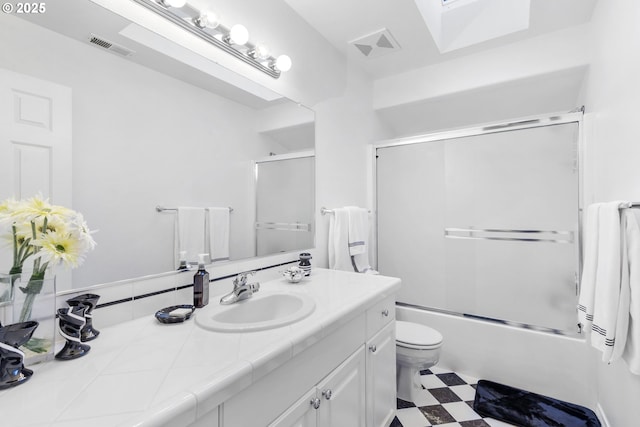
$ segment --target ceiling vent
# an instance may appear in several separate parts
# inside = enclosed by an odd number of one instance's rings
[[[89,38],[90,43],[112,52],[126,57],[134,54],[134,51],[125,47],[112,42],[94,34],[91,34]]]
[[[386,28],[380,30],[350,42],[361,54],[368,58],[378,57],[386,54],[400,50],[400,47],[391,34]]]

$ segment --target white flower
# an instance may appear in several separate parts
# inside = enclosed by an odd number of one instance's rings
[[[82,215],[68,208],[51,204],[40,196],[35,196],[29,199],[17,201],[9,198],[0,204],[0,227],[9,229],[8,235],[14,250],[14,268],[22,269],[23,264],[27,258],[34,256],[34,271],[46,269],[51,264],[61,264],[73,268],[81,264],[87,252],[94,249],[96,244]]]

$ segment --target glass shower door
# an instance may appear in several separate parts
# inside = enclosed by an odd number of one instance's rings
[[[404,285],[398,300],[404,303],[471,315],[566,331],[575,331],[575,315],[578,263],[578,209],[577,122],[463,137],[406,146],[378,149],[378,202],[379,270],[384,274],[397,275],[403,279]],[[392,189],[413,184],[410,200],[402,200]],[[400,224],[389,225],[398,214],[403,218]]]

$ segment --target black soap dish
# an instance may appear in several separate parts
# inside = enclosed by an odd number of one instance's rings
[[[192,315],[195,310],[195,306],[187,304],[185,305],[177,305],[164,308],[160,310],[155,313],[155,317],[162,323],[169,324],[177,323],[181,323],[189,319]]]

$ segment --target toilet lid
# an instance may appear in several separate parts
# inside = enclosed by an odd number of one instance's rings
[[[401,321],[396,321],[396,341],[401,345],[414,348],[419,347],[432,347],[440,345],[443,340],[443,336],[438,331],[427,326],[411,322]]]

